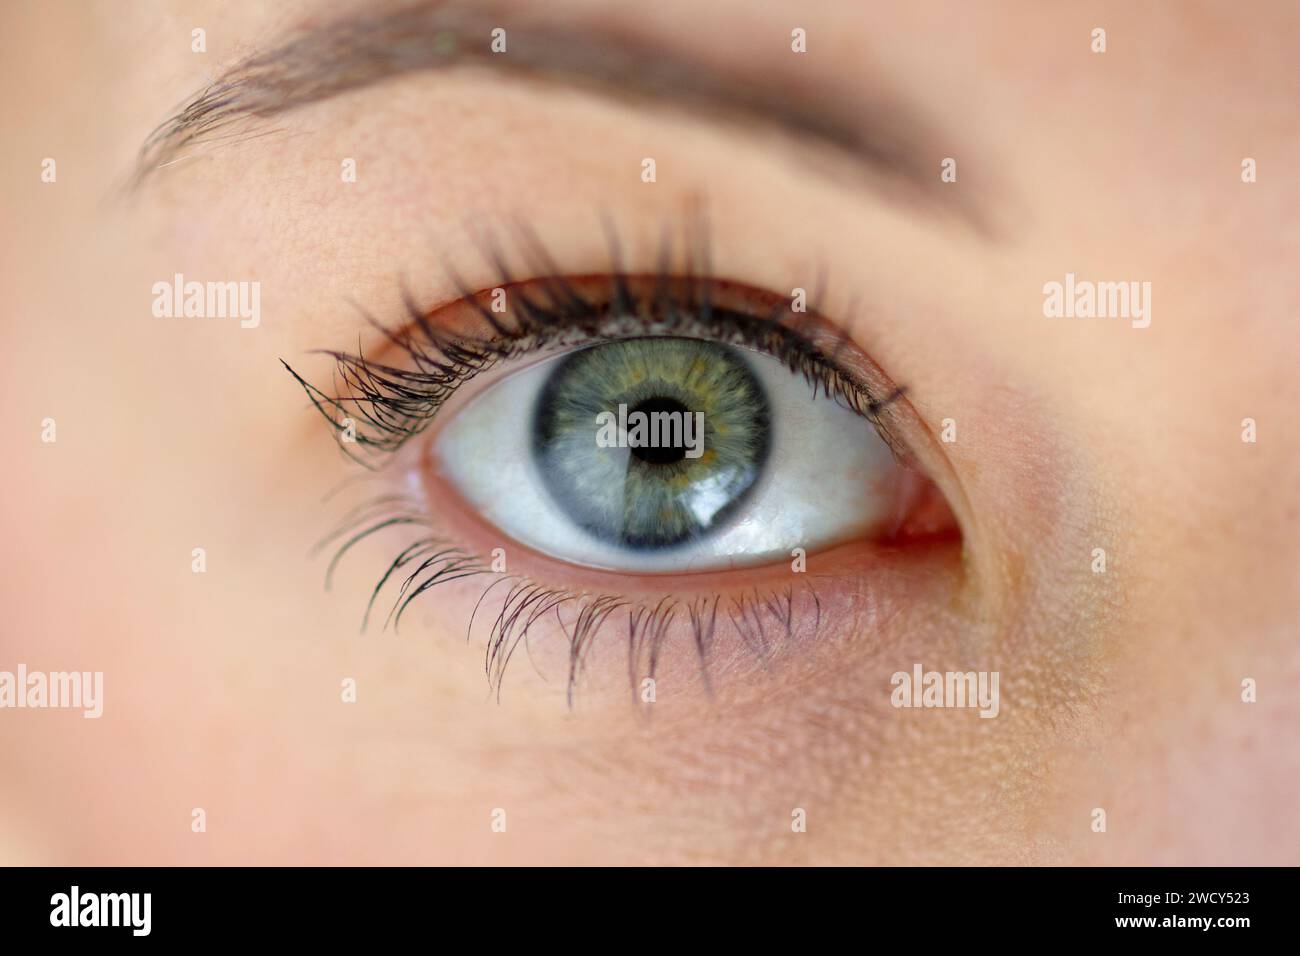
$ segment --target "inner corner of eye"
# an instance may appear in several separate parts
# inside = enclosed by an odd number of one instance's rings
[[[900,463],[868,419],[819,394],[806,378],[768,354],[711,340],[676,336],[642,336],[576,348],[500,378],[460,407],[434,438],[427,481],[447,487],[474,518],[543,555],[578,565],[632,573],[688,573],[766,564],[854,540],[891,540],[935,531],[940,520],[929,483]]]

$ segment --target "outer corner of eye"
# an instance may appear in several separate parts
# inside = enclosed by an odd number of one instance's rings
[[[504,376],[463,405],[440,427],[431,452],[433,480],[444,481],[483,519],[522,544],[555,559],[589,567],[637,573],[697,573],[786,561],[795,547],[811,552],[855,540],[898,542],[952,531],[952,515],[932,482],[898,460],[871,420],[822,394],[804,376],[768,353],[701,338],[648,335],[581,347]]]

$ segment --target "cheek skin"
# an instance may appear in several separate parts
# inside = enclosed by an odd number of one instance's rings
[[[903,800],[917,833],[954,822],[927,818],[921,810],[940,804],[938,785],[946,771],[944,739],[959,752],[971,722],[897,711],[890,706],[890,675],[920,660],[932,668],[958,659],[952,635],[970,632],[960,613],[968,582],[959,538],[949,537],[897,546],[855,542],[810,555],[803,574],[787,565],[710,575],[624,577],[563,566],[511,544],[435,486],[427,491],[436,533],[482,553],[507,544],[511,573],[653,604],[670,593],[683,605],[702,597],[720,601],[706,688],[687,613],[680,609],[663,636],[653,705],[642,704],[629,677],[626,621],[612,616],[594,643],[572,711],[566,708],[569,643],[553,612],[540,617],[510,663],[498,705],[490,701],[485,677],[469,674],[460,706],[488,708],[484,719],[518,723],[519,733],[494,740],[493,771],[546,798],[526,801],[536,826],[561,844],[606,860],[677,862],[815,860],[898,861],[906,848],[897,835],[903,822],[893,801]],[[500,605],[491,597],[480,606],[469,646],[460,648],[470,616],[491,580],[483,576],[438,586],[421,598],[403,625],[403,643],[435,641],[473,670]],[[370,542],[340,573],[340,581],[363,601],[369,584],[409,539],[394,529]],[[766,649],[744,640],[728,612],[733,600],[758,608]],[[788,630],[764,601],[742,600],[791,591],[795,612]],[[803,808],[818,825],[792,843],[791,812]],[[924,775],[913,765],[920,755],[931,755]]]
[[[570,800],[599,791],[605,820],[615,820],[623,839],[639,826],[662,862],[773,861],[914,862],[917,848],[932,847],[930,862],[1025,860],[1026,831],[1039,825],[1026,814],[1033,790],[1007,784],[1021,778],[1009,768],[1043,750],[1032,708],[1006,709],[997,720],[983,720],[970,711],[900,710],[891,706],[891,675],[919,663],[931,671],[999,670],[1004,694],[1025,702],[1035,698],[1031,671],[1007,656],[981,617],[982,600],[950,512],[936,488],[911,484],[911,513],[894,544],[855,542],[810,555],[805,573],[794,573],[788,563],[707,575],[621,575],[564,565],[509,541],[459,500],[454,490],[426,474],[419,480],[440,531],[478,552],[505,545],[511,572],[582,595],[610,594],[660,610],[666,594],[675,602],[655,650],[653,705],[643,699],[650,658],[645,637],[633,653],[627,606],[612,612],[588,647],[565,733],[510,750],[507,758],[520,774],[536,773]],[[576,602],[539,616],[504,679],[503,707],[517,694],[565,707]],[[456,596],[443,598],[439,620],[458,632],[485,586],[470,580]],[[698,601],[708,610],[717,599],[716,625],[703,668],[689,610]],[[481,604],[472,643],[481,648],[504,602],[495,596]],[[798,807],[817,819],[820,827],[791,842],[790,815]],[[574,838],[598,839],[574,824]],[[955,807],[950,794],[966,794]]]
[[[586,683],[564,734],[531,741],[502,756],[519,772],[545,774],[558,793],[555,826],[583,830],[558,810],[592,792],[601,794],[602,816],[624,834],[643,828],[653,857],[666,862],[769,861],[806,853],[823,860],[898,861],[908,850],[899,832],[910,812],[917,818],[908,829],[915,835],[940,825],[923,812],[963,768],[948,755],[970,751],[970,733],[984,730],[974,716],[895,711],[890,705],[891,674],[919,660],[939,669],[960,659],[952,637],[964,627],[943,601],[962,585],[952,548],[940,547],[906,561],[859,553],[826,554],[840,564],[834,575],[808,571],[821,602],[821,625],[815,629],[806,622],[788,634],[772,628],[770,651],[763,657],[734,639],[708,662],[712,695],[702,692],[698,661],[684,629],[667,635],[653,705],[633,706],[622,635],[610,630],[588,667]],[[791,812],[801,807],[819,824],[810,841],[791,842]],[[520,666],[502,699],[532,691],[533,670]],[[532,648],[543,655],[550,636],[544,631]],[[993,761],[977,760],[966,767],[992,768]]]
[[[539,620],[507,671],[498,711],[525,720],[541,706],[548,730],[496,743],[492,762],[516,780],[532,780],[549,799],[529,805],[539,827],[604,859],[646,862],[771,861],[809,852],[816,859],[896,860],[900,847],[854,819],[865,804],[868,820],[896,820],[899,794],[930,793],[944,774],[943,724],[890,707],[890,675],[917,660],[939,667],[955,659],[950,636],[963,630],[950,604],[964,583],[957,546],[949,541],[896,554],[852,544],[811,557],[806,575],[791,576],[788,569],[745,579],[748,589],[784,589],[794,577],[805,577],[820,601],[820,622],[803,608],[788,632],[763,608],[768,646],[762,653],[740,639],[725,609],[739,593],[715,591],[722,603],[706,691],[691,631],[681,610],[664,636],[653,705],[642,704],[629,677],[626,621],[610,620],[594,642],[572,712],[565,709],[569,643],[552,615]],[[468,579],[428,597],[434,618],[414,629],[416,639],[463,640],[465,622],[485,585]],[[791,811],[803,807],[819,825],[808,841],[791,844]],[[935,755],[928,768],[941,776],[921,780],[911,763],[923,754]],[[469,646],[451,653],[484,654],[485,630],[477,625]],[[498,707],[470,692],[465,706]],[[967,719],[952,734],[971,728]]]

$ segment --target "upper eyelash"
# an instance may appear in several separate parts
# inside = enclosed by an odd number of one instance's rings
[[[395,331],[365,316],[406,358],[407,368],[373,360],[361,353],[321,350],[335,360],[334,395],[322,391],[281,360],[340,439],[354,425],[342,449],[359,463],[372,468],[426,427],[459,387],[499,362],[555,346],[593,344],[645,333],[691,335],[761,349],[804,377],[814,388],[871,421],[884,440],[901,456],[904,450],[881,420],[880,413],[906,392],[899,387],[882,396],[837,361],[838,352],[849,343],[848,332],[839,331],[831,353],[813,342],[802,329],[819,319],[815,309],[796,314],[787,300],[761,317],[712,303],[710,279],[693,268],[708,263],[703,252],[683,276],[670,270],[671,248],[666,239],[658,274],[630,276],[620,270],[617,237],[610,233],[611,270],[602,297],[593,297],[577,284],[583,278],[562,276],[537,238],[520,227],[521,246],[542,275],[524,282],[516,281],[498,247],[488,242],[485,251],[500,280],[492,289],[503,289],[514,307],[507,313],[494,313],[452,273],[461,294],[461,302],[474,310],[488,331],[482,337],[441,333],[406,291],[402,293],[409,321]],[[537,296],[528,295],[525,286],[540,290]]]

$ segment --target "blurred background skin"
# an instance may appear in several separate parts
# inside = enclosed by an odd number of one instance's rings
[[[874,201],[850,201],[729,131],[494,79],[412,77],[284,118],[285,135],[238,144],[167,175],[130,203],[114,194],[149,130],[222,68],[296,24],[347,8],[337,3],[19,3],[0,9],[3,130],[3,407],[10,426],[3,468],[0,669],[105,671],[105,716],[92,722],[70,711],[0,711],[0,861],[8,864],[673,862],[1297,864],[1300,755],[1300,442],[1296,442],[1300,224],[1297,6],[1277,3],[907,3],[556,5],[690,35],[698,48],[731,57],[768,31],[783,51],[792,25],[808,29],[810,67],[862,91],[888,86],[952,135],[961,173],[1010,227],[996,244]],[[955,414],[963,437],[949,452],[983,530],[968,546],[1025,558],[996,565],[1037,585],[1015,613],[1022,652],[1008,721],[916,724],[885,746],[844,707],[786,714],[784,697],[666,735],[623,714],[572,713],[529,690],[488,701],[479,657],[438,614],[425,614],[427,631],[357,638],[355,622],[372,577],[354,572],[327,595],[306,548],[329,528],[319,498],[347,472],[276,359],[356,343],[357,322],[343,298],[389,308],[402,271],[439,295],[431,237],[451,233],[469,212],[527,211],[578,258],[598,259],[601,241],[569,211],[605,203],[631,216],[689,188],[709,195],[720,259],[743,278],[780,289],[795,247],[873,291],[873,357],[908,382],[927,422]],[[150,287],[173,276],[261,280],[263,328],[153,319]],[[1041,286],[1065,275],[1153,283],[1153,325],[1043,319]],[[651,200],[632,174],[641,155],[657,156],[664,191]],[[357,189],[338,189],[339,156],[359,157]],[[1109,553],[1106,586],[1087,580],[1095,546]],[[808,833],[789,833],[791,806],[809,806]],[[358,680],[358,703],[339,703],[340,678]],[[844,679],[820,700],[867,694]],[[509,833],[490,832],[494,807],[509,809]],[[191,573],[191,548],[207,549],[207,574]],[[1094,26],[1107,28],[1107,53],[1088,50]],[[1242,158],[1258,160],[1258,183],[1241,183]],[[1258,681],[1258,704],[1240,702],[1242,679]],[[40,182],[42,158],[57,159],[57,183]],[[207,29],[207,53],[190,52],[193,27]],[[57,444],[40,442],[43,418],[57,420]],[[1258,443],[1239,440],[1244,417],[1258,422]],[[1093,807],[1107,810],[1107,833],[1091,832]],[[194,807],[207,811],[207,833],[190,832]]]

